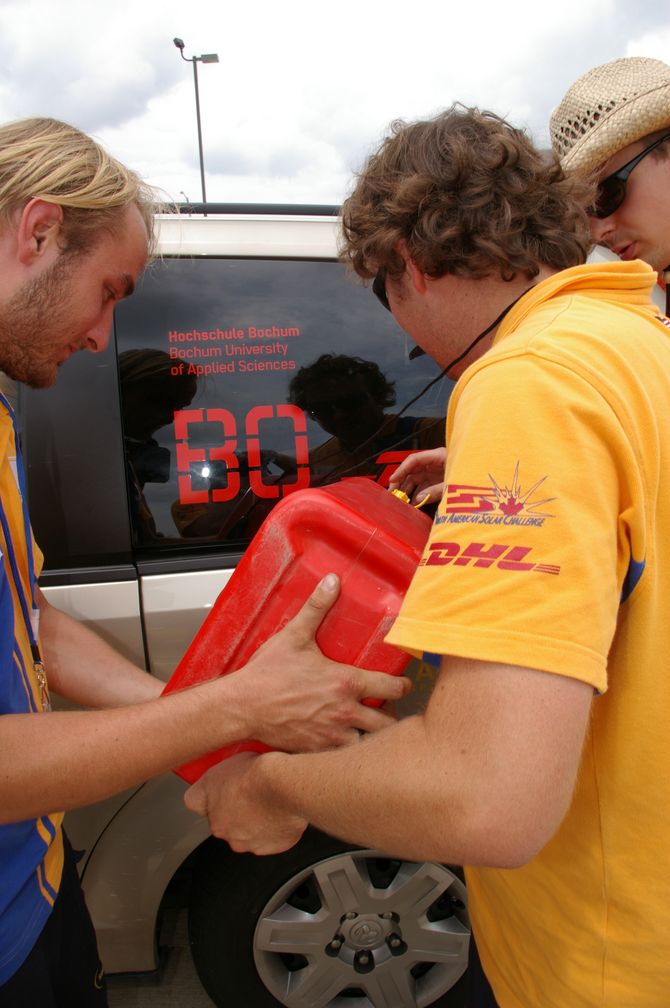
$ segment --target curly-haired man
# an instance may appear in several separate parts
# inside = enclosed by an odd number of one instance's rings
[[[670,569],[663,559],[670,528],[670,344],[668,330],[649,297],[656,274],[642,261],[585,264],[593,189],[546,162],[524,135],[492,114],[455,107],[429,121],[396,126],[361,173],[343,209],[343,254],[412,338],[458,379],[447,419],[446,486],[423,559],[388,641],[436,661],[440,675],[426,711],[346,750],[315,755],[270,754],[227,765],[203,778],[186,799],[238,848],[269,851],[293,843],[308,821],[340,838],[404,857],[466,864],[473,930],[491,993],[473,962],[479,988],[470,1004],[520,1008],[662,1008],[670,988],[670,879],[665,848],[670,827],[667,656],[670,645]],[[395,481],[417,496],[437,475],[419,454],[408,459]],[[397,1004],[416,1003],[411,990]]]

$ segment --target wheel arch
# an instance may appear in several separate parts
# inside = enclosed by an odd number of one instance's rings
[[[134,794],[110,821],[92,849],[82,873],[82,880],[88,906],[96,929],[101,958],[107,973],[152,971],[158,967],[157,929],[160,907],[168,885],[181,865],[210,835],[207,821],[187,810],[183,802],[184,782],[172,774],[165,774],[148,782]]]

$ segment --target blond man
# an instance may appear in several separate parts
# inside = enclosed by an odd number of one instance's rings
[[[190,690],[161,698],[162,683],[120,656],[84,627],[47,603],[37,585],[42,557],[32,538],[25,501],[20,445],[10,404],[0,399],[0,840],[0,1007],[81,1008],[106,1004],[104,979],[70,850],[62,832],[62,811],[104,798],[238,738],[255,737],[290,751],[340,745],[389,723],[388,716],[361,704],[362,697],[395,698],[405,693],[407,682],[327,663],[314,643],[316,626],[337,595],[336,578],[321,584],[293,623],[238,673]],[[76,351],[102,352],[107,345],[115,304],[130,295],[151,254],[154,197],[135,175],[79,130],[53,119],[30,119],[0,127],[0,371],[37,389],[54,383],[60,366]],[[50,707],[50,689],[89,710],[53,712]]]

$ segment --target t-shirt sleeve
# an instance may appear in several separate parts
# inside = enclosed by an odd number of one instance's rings
[[[450,416],[445,489],[424,555],[388,641],[407,650],[446,654],[541,669],[583,680],[603,692],[607,686],[607,656],[613,636],[623,581],[631,558],[621,510],[635,463],[625,431],[603,394],[590,381],[564,365],[528,354],[484,364],[455,391]]]

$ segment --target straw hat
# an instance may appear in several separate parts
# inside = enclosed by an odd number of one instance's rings
[[[595,171],[613,154],[639,139],[670,125],[670,66],[658,60],[641,57],[631,57],[616,60],[592,69],[573,84],[551,116],[550,130],[553,149],[565,170],[585,175]]]

